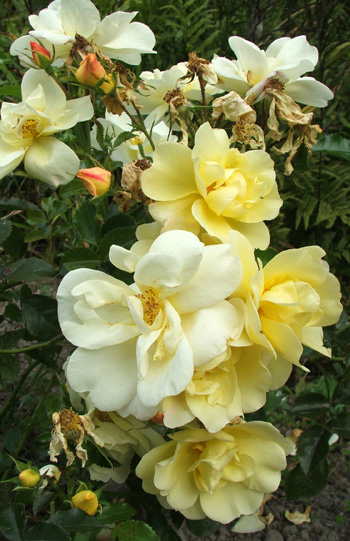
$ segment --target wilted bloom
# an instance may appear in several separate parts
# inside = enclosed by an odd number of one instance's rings
[[[50,465],[46,465],[41,468],[40,467],[39,473],[41,477],[44,477],[43,486],[47,486],[47,479],[50,478],[54,478],[56,484],[59,480],[61,476],[61,472],[60,471],[55,465],[49,464]]]
[[[318,61],[318,52],[316,47],[312,46],[307,42],[306,37],[302,35],[293,38],[283,37],[276,40],[267,48],[266,53],[254,44],[238,36],[229,37],[229,44],[238,59],[232,61],[226,58],[215,55],[212,64],[222,83],[223,87],[226,91],[235,91],[252,101],[259,97],[266,87],[277,81],[283,90],[287,94],[295,101],[318,107],[326,107],[328,100],[333,99],[333,93],[323,84],[310,77],[299,77],[306,72],[313,71]]]
[[[82,466],[84,467],[88,458],[87,452],[82,446],[86,434],[92,437],[96,444],[103,447],[103,445],[94,431],[95,427],[89,415],[79,415],[71,409],[63,409],[59,412],[54,412],[52,416],[54,427],[52,434],[49,453],[51,462],[57,462],[57,457],[63,449],[67,459],[67,466],[71,465],[75,459],[74,453],[70,450],[68,442],[73,442],[76,456],[82,461]]]
[[[23,101],[17,104],[4,102],[1,109],[0,134],[0,178],[10,173],[24,160],[24,168],[28,175],[43,181],[55,187],[70,182],[75,176],[79,168],[79,158],[70,147],[51,135],[70,128],[79,122],[90,119],[93,114],[93,108],[89,97],[83,97],[67,101],[65,93],[44,70],[30,69],[24,75],[21,87]]]
[[[179,431],[170,436],[171,441],[153,449],[142,458],[136,469],[136,473],[143,481],[143,489],[152,494],[156,494],[161,504],[179,511],[189,519],[201,519],[206,517],[222,523],[228,523],[243,514],[250,514],[256,511],[262,503],[264,494],[275,491],[279,485],[282,471],[286,466],[286,457],[291,445],[270,423],[256,421],[247,423],[237,418],[236,424],[226,426],[223,430],[212,434],[203,429],[187,429]]]
[[[89,416],[94,426],[90,431],[90,436],[97,440],[99,446],[103,448],[103,453],[110,458],[116,463],[114,468],[103,467],[96,464],[91,464],[88,468],[91,480],[95,480],[107,482],[111,479],[118,483],[124,483],[130,473],[131,465],[131,461],[135,454],[141,457],[152,448],[163,443],[163,439],[154,429],[145,427],[145,423],[138,420],[131,416],[125,419],[121,418],[116,412],[102,412],[93,408],[89,410]]]
[[[67,378],[72,389],[80,393],[89,392],[92,403],[101,411],[116,411],[123,416],[131,414],[142,420],[156,415],[161,399],[182,392],[191,380],[195,366],[203,364],[223,354],[227,349],[227,342],[239,326],[237,311],[226,299],[236,288],[241,281],[240,262],[231,254],[229,245],[204,246],[195,235],[186,231],[169,231],[156,238],[153,243],[141,239],[129,251],[119,246],[112,246],[110,252],[111,263],[121,270],[134,273],[135,283],[130,286],[102,272],[89,269],[78,269],[67,274],[63,279],[58,290],[59,320],[64,336],[79,348],[70,356],[67,367]]]
[[[81,49],[84,53],[93,52],[95,45],[106,57],[118,59],[129,64],[138,65],[141,61],[141,53],[154,53],[153,49],[155,42],[154,34],[146,25],[138,22],[131,22],[137,13],[116,12],[104,18],[101,23],[99,12],[90,0],[53,0],[48,7],[40,11],[39,15],[30,15],[29,21],[33,29],[29,32],[30,36],[24,36],[16,40],[12,45],[10,51],[14,55],[18,55],[21,61],[26,63],[30,39],[36,38],[55,47],[55,56],[57,61],[65,62],[73,46]]]
[[[72,497],[72,503],[73,507],[80,509],[89,515],[94,516],[98,508],[98,499],[95,493],[89,490],[82,490]]]
[[[19,479],[20,483],[23,487],[27,487],[32,488],[36,486],[40,480],[40,476],[37,470],[34,470],[30,468],[24,470],[22,470],[19,475]]]
[[[163,231],[174,229],[185,229],[199,235],[201,227],[208,233],[224,242],[228,242],[229,232],[233,229],[238,230],[248,238],[254,247],[265,249],[269,242],[269,230],[262,220],[270,220],[277,217],[282,201],[278,193],[273,163],[268,153],[258,150],[241,153],[235,148],[230,148],[230,142],[225,130],[213,128],[206,122],[196,132],[193,151],[179,143],[166,142],[158,144],[154,153],[152,167],[142,173],[141,186],[145,195],[156,201],[149,206],[152,217],[163,225]]]
[[[88,86],[96,87],[100,80],[104,78],[104,82],[97,87],[101,88],[105,93],[111,92],[115,86],[113,79],[108,78],[105,70],[101,63],[98,61],[96,55],[92,53],[89,53],[80,64],[79,68],[75,72],[75,76],[78,81]]]
[[[33,59],[36,65],[40,68],[44,69],[51,65],[52,58],[51,57],[51,53],[46,49],[42,46],[34,41],[30,41],[30,45],[32,52]]]
[[[83,169],[79,170],[76,176],[81,179],[89,193],[95,197],[101,195],[105,193],[109,190],[111,183],[111,172],[99,167],[92,167],[94,168]]]

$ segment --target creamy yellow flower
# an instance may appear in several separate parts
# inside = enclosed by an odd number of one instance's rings
[[[228,523],[243,514],[250,514],[256,511],[263,501],[264,493],[276,491],[280,482],[281,472],[286,466],[286,455],[292,446],[271,424],[258,421],[247,423],[237,418],[237,424],[229,425],[219,432],[212,434],[203,429],[187,429],[171,435],[172,441],[155,448],[143,457],[136,469],[136,473],[143,481],[144,491],[155,494],[163,505],[179,511],[190,519],[200,519],[206,517],[224,523]]]
[[[231,238],[233,251],[241,260],[243,271],[243,278],[239,287],[231,297],[231,302],[237,303],[237,298],[244,300],[246,308],[246,320],[245,325],[248,341],[266,350],[266,359],[260,366],[259,372],[265,371],[265,392],[279,387],[284,384],[291,371],[291,363],[300,366],[299,362],[304,345],[330,357],[331,352],[323,346],[323,326],[332,325],[338,321],[342,308],[340,301],[340,285],[335,276],[330,273],[328,265],[322,258],[326,253],[319,246],[309,246],[298,249],[287,250],[278,254],[261,269],[257,265],[252,248],[243,236],[233,231]],[[247,347],[243,354],[245,358],[244,364],[237,363],[235,369],[255,373],[252,363],[256,362]],[[245,397],[252,395],[247,389],[254,387],[255,382],[247,377]],[[245,403],[244,408],[248,407]]]
[[[174,229],[185,229],[199,235],[201,227],[208,233],[224,242],[228,241],[230,230],[236,229],[246,236],[254,247],[265,249],[269,242],[269,232],[263,221],[275,218],[282,203],[278,193],[272,159],[265,151],[257,150],[240,153],[236,148],[230,148],[229,138],[224,130],[211,128],[206,122],[198,130],[195,137],[195,144],[192,151],[180,143],[164,142],[155,147],[153,166],[142,174],[141,182],[143,192],[156,202],[150,205],[150,212],[153,218],[163,224],[163,231]]]
[[[24,74],[21,86],[22,102],[17,104],[3,102],[1,109],[0,134],[0,179],[10,173],[24,160],[24,168],[28,175],[56,187],[70,182],[76,174],[79,168],[79,158],[69,146],[51,135],[71,128],[79,122],[90,119],[93,114],[93,107],[89,96],[68,100],[59,85],[43,70],[31,69]]]

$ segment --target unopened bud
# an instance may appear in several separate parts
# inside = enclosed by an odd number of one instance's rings
[[[106,94],[112,91],[115,85],[111,74],[107,76],[105,69],[102,65],[97,59],[96,55],[90,52],[81,63],[75,74],[76,79],[80,82],[88,86],[92,87],[96,87],[101,80],[104,79],[106,80],[99,86]]]
[[[51,64],[52,60],[50,52],[42,46],[36,42],[34,41],[30,41],[30,44],[32,52],[32,56],[35,63],[39,68],[44,69],[48,68]]]
[[[23,487],[27,487],[32,488],[36,486],[40,479],[40,474],[31,468],[21,471],[18,477],[20,482]]]
[[[98,499],[95,493],[89,490],[84,490],[77,493],[72,499],[72,503],[73,507],[80,509],[91,516],[95,515],[98,508]]]
[[[105,193],[109,190],[111,183],[111,172],[108,171],[99,167],[93,167],[95,168],[82,169],[78,171],[77,176],[84,184],[84,185],[91,195],[95,197],[101,195]]]

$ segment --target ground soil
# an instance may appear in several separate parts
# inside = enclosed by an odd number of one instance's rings
[[[265,530],[252,534],[239,534],[231,532],[232,525],[221,526],[214,534],[200,538],[192,534],[185,526],[182,531],[184,541],[226,541],[230,540],[241,541],[307,541],[311,540],[324,541],[347,541],[350,537],[350,469],[349,448],[339,447],[330,454],[331,473],[326,488],[316,496],[303,503],[287,500],[284,493],[281,489],[275,493],[276,498],[266,503],[264,511],[264,516],[271,512],[275,517],[272,523]],[[288,521],[285,517],[285,510],[305,512],[307,505],[311,505],[311,522],[301,524],[297,526]]]

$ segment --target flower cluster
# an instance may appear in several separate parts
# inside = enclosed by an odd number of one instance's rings
[[[304,113],[295,102],[324,108],[333,93],[326,86],[303,74],[314,69],[319,55],[303,36],[275,40],[265,52],[237,35],[228,40],[237,60],[215,57],[211,62],[191,52],[188,64],[184,61],[166,70],[143,71],[138,78],[127,65],[139,65],[143,53],[153,53],[155,41],[152,31],[144,24],[132,21],[137,13],[116,12],[101,20],[97,8],[88,0],[55,0],[45,9],[28,19],[33,30],[13,43],[11,50],[28,69],[22,80],[22,103],[3,103],[0,127],[0,177],[4,177],[23,161],[26,174],[56,187],[78,177],[92,196],[106,200],[109,193],[119,205],[119,212],[147,205],[154,222],[138,225],[134,245],[109,247],[109,273],[89,268],[78,268],[64,275],[57,293],[59,322],[64,335],[76,348],[66,364],[66,376],[73,404],[84,398],[86,414],[80,415],[69,409],[55,413],[50,455],[53,462],[63,448],[69,466],[78,456],[84,465],[89,459],[83,441],[88,435],[115,467],[107,468],[88,462],[91,480],[125,482],[135,452],[141,459],[136,470],[146,491],[157,496],[164,507],[176,509],[190,519],[209,518],[226,523],[243,514],[254,513],[261,504],[265,493],[277,490],[291,445],[269,422],[245,422],[244,415],[263,407],[268,391],[279,388],[288,380],[293,364],[305,369],[300,361],[304,345],[330,357],[331,352],[323,344],[323,327],[336,323],[341,313],[339,284],[322,258],[326,254],[318,245],[282,251],[263,266],[254,250],[266,250],[271,240],[266,221],[276,218],[283,203],[278,191],[270,143],[283,142],[272,150],[280,154],[289,153],[285,168],[291,173],[291,161],[302,143],[310,150],[320,128],[311,124],[312,113]],[[73,128],[79,122],[84,122],[89,149],[76,144],[75,150],[51,135]],[[91,491],[80,491],[72,504],[92,515],[97,511],[98,501]],[[58,77],[63,63],[69,72],[70,93]],[[265,119],[261,118],[257,104],[265,99]],[[162,423],[166,440],[151,426]],[[95,103],[104,108],[102,117],[95,114]],[[72,99],[70,92],[78,86],[80,97]],[[130,280],[115,278],[129,272]]]

